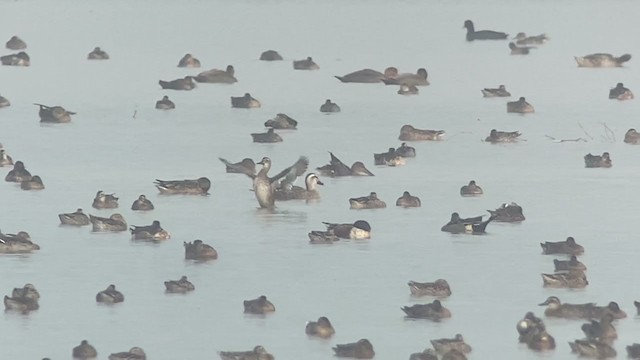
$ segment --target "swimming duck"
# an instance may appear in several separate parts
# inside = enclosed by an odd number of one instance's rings
[[[447,297],[451,295],[451,291],[450,287],[448,283],[445,279],[438,279],[434,282],[426,282],[422,283],[413,281],[408,282],[411,294],[415,296],[426,296]]]
[[[253,350],[249,351],[230,352],[226,351],[218,352],[222,360],[274,360],[274,356],[268,353],[263,346],[257,345],[259,346],[255,346]]]
[[[127,230],[127,224],[121,214],[117,214],[113,214],[108,218],[94,216],[90,214],[89,217],[92,224],[92,232],[118,232]]]
[[[451,220],[441,228],[441,231],[450,233],[455,234],[468,234],[479,235],[484,234],[487,226],[490,222],[494,220],[494,216],[489,217],[486,221],[482,221],[482,216],[480,216],[473,218],[462,219],[457,212],[451,213]]]
[[[508,45],[511,51],[510,52],[511,55],[527,55],[530,53],[530,49],[535,49],[535,47],[523,46],[519,46],[512,42],[511,41]]]
[[[12,292],[12,297],[17,298],[26,298],[30,299],[37,300],[41,297],[39,293],[33,284],[27,283],[21,288],[14,288]]]
[[[202,83],[213,83],[232,84],[238,81],[237,80],[234,75],[235,75],[235,69],[231,64],[226,66],[225,70],[213,69],[199,73],[195,78],[196,81]]]
[[[445,338],[429,340],[436,352],[442,354],[446,353],[452,350],[455,350],[464,353],[468,353],[472,351],[471,346],[466,343],[463,338],[462,334],[456,334],[454,338]]]
[[[243,304],[245,313],[258,314],[265,314],[269,312],[275,312],[275,306],[268,300],[266,296],[262,295],[256,299],[248,300],[244,300]]]
[[[614,57],[613,55],[606,53],[595,53],[597,54],[592,54],[581,57],[574,57],[579,67],[599,68],[600,67],[621,67],[623,63],[628,61],[632,58],[630,54],[625,54],[618,57]]]
[[[634,97],[633,93],[621,83],[617,83],[616,87],[611,89],[609,93],[609,99],[628,100],[633,99]]]
[[[550,242],[540,243],[543,250],[543,254],[559,254],[576,255],[580,255],[584,253],[584,247],[576,243],[574,237],[567,237],[565,241],[557,242]]]
[[[2,96],[0,96],[0,108],[7,107],[11,105],[9,100],[6,98]]]
[[[402,158],[400,156],[396,156],[395,152],[395,148],[391,147],[387,152],[381,153],[374,153],[374,164],[377,165],[384,165],[395,166],[396,164],[396,160],[398,160]]]
[[[180,90],[190,90],[195,89],[196,85],[193,80],[193,76],[186,76],[185,78],[168,81],[159,80],[159,84],[163,89]]]
[[[404,84],[410,87],[422,86],[426,86],[430,85],[428,79],[428,74],[425,68],[419,68],[414,74],[410,73],[405,73],[396,75],[392,77],[386,77],[381,80],[386,84],[384,85],[402,85]],[[416,91],[417,94],[417,88]]]
[[[384,78],[392,78],[398,75],[398,70],[394,67],[389,67],[385,70],[384,74],[375,70],[369,69],[364,69],[360,70],[347,74],[343,76],[333,76],[344,83],[377,83],[381,82]]]
[[[497,88],[485,88],[481,91],[484,97],[509,97],[512,95],[506,89],[505,85],[499,85],[499,87]]]
[[[277,187],[287,188],[301,175],[307,170],[309,161],[306,157],[301,156],[294,164],[272,177],[267,176],[271,166],[271,159],[265,156],[258,164],[263,166],[257,175],[246,174],[253,179],[253,189],[257,200],[261,208],[275,208],[275,201],[274,192]],[[280,179],[280,183],[275,183]]]
[[[113,353],[109,355],[108,360],[146,360],[146,354],[142,348],[138,347],[132,347],[129,351],[125,352]]]
[[[92,207],[99,209],[107,209],[118,208],[119,204],[118,203],[119,198],[114,196],[116,194],[106,194],[101,190],[97,192],[97,193],[93,200]]]
[[[640,359],[640,344],[636,343],[633,344],[626,347],[628,355],[629,358],[636,359]]]
[[[0,232],[0,253],[10,254],[14,254],[29,253],[34,250],[39,250],[40,246],[32,242],[30,237],[28,233],[24,231],[21,231],[16,234],[4,234]]]
[[[589,283],[584,272],[580,271],[571,271],[566,273],[546,274],[541,274],[543,281],[543,287],[560,288],[582,288],[586,287]]]
[[[274,50],[269,50],[262,52],[260,57],[259,60],[268,61],[276,61],[283,60],[282,56],[276,51]]]
[[[320,110],[320,112],[328,113],[332,113],[339,112],[341,111],[340,107],[335,103],[333,103],[330,99],[326,99],[325,103],[321,105]]]
[[[570,260],[562,260],[554,259],[555,272],[564,271],[586,271],[587,269],[585,265],[582,262],[578,261],[576,255],[571,255]]]
[[[41,178],[37,175],[34,175],[30,180],[22,181],[20,185],[20,186],[22,190],[43,190],[44,186]]]
[[[402,196],[398,198],[396,202],[396,206],[401,206],[406,208],[411,207],[421,207],[421,202],[420,198],[416,196],[412,196],[408,191],[404,191]]]
[[[289,189],[285,188],[277,188],[274,192],[274,199],[280,201],[298,199],[303,199],[307,200],[314,199],[318,199],[320,196],[319,191],[316,185],[324,185],[322,181],[318,177],[315,173],[308,173],[305,179],[305,188],[294,186]]]
[[[350,205],[350,209],[369,209],[386,208],[386,203],[378,198],[376,192],[371,192],[369,196],[365,196],[356,198],[350,198],[349,201]]]
[[[24,52],[18,52],[20,53],[7,55],[0,57],[0,62],[2,65],[13,66],[22,66],[26,67],[30,66],[30,57]]]
[[[483,195],[483,189],[479,186],[476,184],[475,180],[469,180],[471,181],[467,184],[469,185],[465,185],[460,188],[460,195],[463,196],[478,196]]]
[[[13,310],[20,311],[24,313],[33,310],[39,309],[38,301],[40,297],[40,294],[32,284],[25,284],[23,288],[15,288],[13,289],[11,297],[7,296],[4,297],[4,304],[6,310]]]
[[[593,155],[590,153],[584,156],[585,166],[587,168],[609,168],[612,166],[612,162],[610,158],[610,154],[607,152],[603,152],[602,156],[597,155]]]
[[[425,304],[417,304],[409,307],[407,306],[401,308],[406,314],[407,318],[413,318],[428,319],[434,321],[439,321],[442,319],[451,317],[451,312],[441,304],[440,300],[435,300],[431,303]]]
[[[169,97],[165,95],[162,99],[157,101],[155,107],[157,109],[162,110],[166,110],[175,109],[175,104],[173,101],[169,100]]]
[[[416,156],[416,153],[415,148],[407,145],[403,142],[400,147],[399,146],[396,150],[396,155],[398,155],[405,158],[414,157]]]
[[[272,143],[281,142],[283,141],[282,137],[278,134],[274,132],[274,128],[269,128],[266,133],[253,133],[251,134],[254,143]]]
[[[137,240],[149,240],[154,241],[165,240],[170,239],[170,233],[162,228],[159,221],[154,220],[152,225],[146,226],[138,226],[132,225],[129,229],[132,235],[132,239]]]
[[[611,302],[605,306],[598,306],[594,303],[574,304],[562,303],[558,297],[550,296],[547,300],[539,305],[548,307],[545,310],[545,316],[576,319],[600,319],[607,314],[612,315],[614,319],[619,319],[626,318],[627,314],[621,310],[616,302]]]
[[[45,105],[39,104],[33,104],[39,106],[39,112],[40,122],[49,123],[67,123],[71,121],[71,115],[75,115],[76,113],[67,110],[60,106],[56,106],[50,107]]]
[[[618,338],[616,329],[612,324],[614,317],[610,314],[605,314],[600,321],[592,320],[588,323],[584,323],[581,328],[585,335],[587,340],[592,340],[606,343],[611,344],[614,340]]]
[[[97,357],[97,351],[93,346],[89,344],[87,340],[82,340],[80,345],[73,348],[72,353],[73,358],[81,360],[89,359],[93,359]]]
[[[166,289],[166,293],[184,293],[195,290],[195,286],[187,278],[187,276],[183,276],[178,280],[169,280],[164,282]]]
[[[475,31],[474,23],[470,20],[466,20],[463,27],[467,28],[466,39],[467,41],[482,40],[500,40],[505,39],[509,36],[506,33],[489,30],[483,30]]]
[[[331,243],[339,240],[340,239],[352,239],[356,240],[369,239],[371,236],[371,226],[367,221],[359,220],[351,224],[339,224],[323,222],[327,227],[327,231],[311,231],[308,235],[311,243]]]
[[[197,179],[173,180],[164,180],[156,179],[154,182],[155,186],[157,187],[161,194],[184,194],[207,195],[211,185],[210,180],[206,177],[201,177]]]
[[[137,211],[149,211],[154,209],[154,206],[151,201],[147,199],[145,195],[140,195],[137,200],[134,201],[131,207],[132,210]]]
[[[191,54],[187,53],[180,59],[178,64],[177,67],[192,68],[200,68],[201,64],[199,60],[191,55]]]
[[[286,115],[282,113],[278,113],[274,119],[267,120],[264,124],[265,127],[270,127],[274,129],[296,129],[297,125],[297,121]]]
[[[319,66],[315,63],[311,57],[307,57],[306,59],[300,60],[294,60],[293,63],[293,68],[296,70],[318,70]]]
[[[319,318],[316,322],[310,321],[306,323],[305,329],[305,333],[309,335],[324,338],[330,338],[335,332],[333,327],[328,318],[323,316]]]
[[[27,46],[25,42],[17,36],[13,35],[6,43],[6,48],[10,49],[11,50],[21,50],[26,49]]]
[[[81,208],[78,208],[75,212],[71,213],[63,213],[58,215],[59,218],[62,225],[66,225],[81,226],[88,225],[90,224],[89,217],[85,214]]]
[[[600,359],[612,358],[617,356],[616,350],[609,345],[605,343],[597,341],[591,340],[580,340],[578,339],[573,342],[568,342],[571,348],[573,353],[577,353],[582,356]]]
[[[518,142],[519,140],[519,136],[521,136],[521,133],[517,131],[510,132],[500,131],[495,130],[497,129],[492,129],[489,136],[485,140],[485,142],[489,142],[493,144],[499,143],[503,143]]]
[[[520,97],[518,101],[511,102],[507,102],[507,113],[534,113],[535,111],[532,105],[525,100],[525,97]]]
[[[256,165],[254,161],[250,158],[246,158],[239,162],[235,163],[231,163],[225,159],[219,157],[219,160],[225,164],[227,174],[228,173],[240,173],[250,175],[255,175],[256,171]]]
[[[373,347],[369,340],[365,339],[360,339],[355,343],[337,344],[333,349],[337,357],[345,357],[361,359],[372,359],[375,355]]]
[[[13,161],[12,157],[7,154],[4,148],[3,149],[1,143],[0,146],[0,167],[11,165],[15,164],[13,162]]]
[[[87,59],[92,60],[105,60],[109,59],[109,55],[99,47],[95,47],[93,51],[92,51],[88,54]]]
[[[367,169],[362,162],[355,162],[351,167],[348,167],[339,159],[331,152],[329,152],[331,157],[330,164],[325,165],[321,167],[315,168],[322,173],[328,176],[375,176]]]
[[[250,93],[245,93],[244,96],[240,97],[231,97],[231,102],[232,108],[259,108],[261,107],[261,103],[256,99],[251,96]]]
[[[430,140],[435,141],[441,140],[445,132],[444,130],[423,130],[414,128],[412,125],[403,125],[400,131],[399,140],[406,141]]]
[[[9,171],[5,177],[5,181],[10,182],[19,182],[26,181],[30,180],[32,176],[29,171],[25,167],[23,161],[16,161],[14,165],[12,170]]]
[[[519,334],[519,342],[526,343],[530,349],[538,351],[551,350],[555,349],[555,339],[546,331],[546,327],[541,319],[536,317],[532,312],[527,312],[524,318],[517,323],[517,330]]]
[[[410,356],[409,360],[438,360],[438,357],[434,349],[429,348],[422,351],[424,352],[418,353],[412,353]]]
[[[196,240],[191,243],[184,242],[185,252],[185,259],[190,260],[197,260],[201,261],[206,260],[213,260],[218,258],[218,254],[216,250],[211,246],[205,243],[201,240]]]
[[[406,83],[402,83],[404,84],[401,84],[399,90],[396,92],[401,95],[418,95],[419,91],[417,87],[414,85],[407,85]]]
[[[495,221],[502,222],[518,222],[523,221],[526,219],[523,213],[522,207],[514,202],[509,203],[503,203],[500,207],[495,210],[487,210],[495,219]]]
[[[540,45],[545,43],[550,39],[544,33],[539,35],[533,36],[527,36],[525,32],[520,32],[512,39],[516,40],[516,44],[521,45]]]
[[[115,285],[111,284],[104,290],[97,293],[96,298],[96,302],[109,303],[119,303],[124,301],[124,295],[120,291],[116,290]]]
[[[638,133],[633,127],[626,132],[624,140],[625,143],[637,145],[638,144],[640,144],[640,133]]]

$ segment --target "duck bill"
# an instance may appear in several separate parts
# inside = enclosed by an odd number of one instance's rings
[[[324,185],[324,183],[319,180],[317,182],[318,185]]]

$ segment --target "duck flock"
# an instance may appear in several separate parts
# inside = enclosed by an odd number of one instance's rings
[[[308,226],[305,214],[300,222],[307,230],[298,234],[299,224],[290,230],[293,238],[317,249],[339,246],[357,248],[363,244],[380,241],[375,229],[403,224],[391,216],[374,216],[370,214],[391,211],[392,199],[368,188],[367,178],[384,176],[403,167],[416,166],[416,157],[431,156],[425,144],[449,141],[453,135],[440,128],[428,128],[420,118],[399,125],[387,144],[374,144],[380,151],[366,154],[359,149],[367,140],[366,134],[354,136],[348,154],[326,148],[327,159],[310,158],[302,147],[293,162],[284,159],[274,147],[296,136],[297,129],[305,127],[305,120],[279,111],[264,123],[265,131],[246,134],[247,146],[235,144],[233,154],[256,152],[255,144],[266,144],[260,157],[231,158],[227,153],[209,154],[206,170],[199,174],[140,180],[144,193],[124,200],[117,189],[96,188],[92,202],[56,204],[66,208],[57,214],[61,229],[77,236],[76,229],[87,229],[85,233],[104,233],[101,242],[128,232],[133,243],[160,246],[180,240],[185,266],[196,272],[227,257],[217,246],[216,234],[203,234],[198,238],[185,238],[184,234],[163,227],[167,222],[152,215],[161,207],[170,207],[175,197],[189,210],[189,202],[208,201],[225,192],[227,201],[235,200],[259,215],[287,213],[289,208],[312,214],[317,206],[347,208],[353,211],[350,218],[335,217]],[[549,353],[570,351],[576,355],[600,359],[616,357],[623,347],[630,358],[640,358],[640,343],[616,344],[618,324],[633,316],[620,308],[635,306],[640,314],[640,303],[619,305],[613,292],[607,305],[593,302],[585,292],[578,296],[585,301],[577,303],[563,302],[563,292],[591,287],[586,266],[580,258],[590,250],[573,237],[555,233],[553,241],[540,241],[540,252],[554,263],[535,285],[550,292],[547,300],[521,304],[523,317],[508,320],[514,324],[510,334],[504,334],[505,346],[519,342],[530,351]],[[179,93],[190,92],[196,97],[200,88],[210,86],[232,86],[236,94],[224,100],[230,108],[257,111],[263,107],[260,95],[237,85],[243,82],[234,65],[206,70],[194,52],[175,57],[175,65],[191,75],[175,78],[161,77],[155,85],[159,95],[154,109],[159,112],[174,112],[190,105]],[[407,279],[411,305],[398,304],[398,320],[442,324],[457,316],[455,308],[447,303],[466,285],[447,281],[446,270],[436,274],[416,273]],[[490,237],[504,229],[499,223],[521,224],[532,221],[525,205],[512,200],[492,205],[485,216],[471,213],[472,206],[440,214],[441,232],[448,233],[453,241]],[[319,339],[328,356],[367,359],[376,357],[377,342],[366,334],[351,338],[338,337],[346,323],[328,315],[339,299],[326,298],[326,309],[310,309],[308,317],[314,319],[291,331],[304,333],[311,339]],[[323,74],[356,92],[367,86],[393,88],[389,96],[426,97],[432,81],[425,65],[416,65],[417,71],[402,72],[393,66],[377,70],[366,68],[343,74]],[[521,32],[513,37],[502,31],[477,30],[473,20],[465,20],[460,35],[460,45],[503,42],[506,56],[542,56],[550,37],[545,34],[530,36]],[[48,192],[47,182],[55,175],[42,174],[10,146],[15,139],[0,138],[0,170],[7,184],[28,192]],[[466,342],[461,331],[444,338],[431,337],[396,356],[417,360],[456,360],[474,358],[473,345]],[[15,228],[9,223],[1,224],[0,253],[4,258],[40,256],[54,246],[43,239],[44,234],[32,237],[29,228]],[[38,284],[30,281],[4,290],[5,311],[29,318],[31,313],[55,311],[55,303],[39,304],[51,294],[37,291]],[[81,106],[76,103],[43,104],[33,98],[33,120],[65,132],[64,127],[84,120]],[[526,121],[535,121],[536,109],[528,97],[511,93],[509,84],[494,83],[478,88],[478,95],[493,101],[506,100],[498,111],[519,114]],[[140,344],[122,344],[130,350],[100,348],[100,339],[85,339],[82,335],[70,350],[74,359],[107,358],[111,360],[148,359]],[[310,55],[292,59],[274,49],[257,50],[255,67],[282,63],[293,71],[322,72],[322,63]],[[27,71],[45,60],[28,56],[30,46],[16,34],[6,42],[6,54],[0,57],[1,65]],[[631,54],[596,53],[575,55],[575,66],[605,72],[615,68],[633,66]],[[126,307],[130,297],[136,297],[136,289],[124,289],[106,278],[103,287],[92,289],[97,304],[111,308]],[[281,311],[270,294],[256,293],[254,297],[233,300],[243,306],[245,316],[257,316],[267,322]],[[427,187],[404,188],[398,184],[395,205],[407,215],[431,204]],[[215,349],[223,360],[269,360],[280,356],[269,351],[269,343],[253,343],[245,349]],[[484,198],[487,187],[498,192],[496,187],[472,177],[459,180],[450,196],[461,197],[470,202]],[[519,130],[488,128],[481,138],[482,145],[510,147],[526,141]],[[164,282],[164,293],[188,295],[214,285],[210,283],[192,283],[193,277],[177,274]],[[307,105],[330,120],[346,121],[352,109],[340,104],[339,99],[327,98]],[[598,154],[586,153],[579,161],[584,168],[612,168],[614,155],[606,151]],[[554,337],[554,318],[566,318],[585,335],[569,339]],[[612,84],[608,98],[617,101],[634,100],[633,92],[621,81]],[[323,201],[324,194],[340,183],[353,194],[339,203]],[[122,54],[109,54],[107,48],[96,47],[86,55],[86,61],[110,62]],[[15,105],[11,100],[12,86],[0,82],[0,113]],[[626,130],[623,141],[630,146],[640,144],[640,134],[633,128]],[[579,138],[555,139],[551,143],[579,143],[594,140],[586,130]],[[287,285],[276,283],[270,284],[250,284],[250,288],[265,289]],[[246,189],[241,192],[235,187],[223,188],[230,182],[244,183]],[[175,150],[167,143],[158,143],[158,153]],[[226,179],[220,186],[212,180],[211,172]],[[367,272],[341,263],[345,272]],[[437,228],[422,229],[427,237],[439,232]],[[129,218],[149,220],[135,226]],[[324,134],[341,130],[334,123]],[[425,176],[444,169],[424,169]],[[243,329],[228,329],[242,338]],[[149,352],[149,358],[162,359],[162,355]],[[139,121],[137,108],[130,121]],[[261,236],[270,238],[268,227]],[[242,111],[231,115],[243,119]],[[14,279],[7,273],[4,282]],[[288,227],[288,222],[272,225]],[[226,292],[217,284],[215,291]],[[237,309],[223,309],[231,314]]]

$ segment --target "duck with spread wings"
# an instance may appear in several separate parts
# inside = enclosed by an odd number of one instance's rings
[[[261,208],[268,208],[273,209],[275,206],[275,201],[274,192],[276,188],[291,188],[295,180],[306,172],[309,164],[308,158],[301,156],[294,164],[272,177],[267,176],[271,166],[271,158],[265,157],[256,164],[262,165],[262,169],[255,175],[247,173],[247,175],[253,179],[253,190],[257,200]]]

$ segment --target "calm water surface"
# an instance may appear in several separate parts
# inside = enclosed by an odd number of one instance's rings
[[[42,294],[40,309],[28,315],[3,313],[1,359],[68,359],[72,348],[85,338],[98,348],[99,358],[140,345],[151,359],[212,359],[220,350],[243,350],[262,344],[279,359],[332,359],[332,345],[369,338],[379,359],[402,359],[429,346],[429,340],[462,333],[474,349],[469,359],[572,359],[567,342],[583,336],[579,321],[544,319],[557,342],[555,352],[537,354],[518,344],[515,323],[529,310],[540,316],[544,308],[535,306],[552,294],[572,303],[617,301],[631,316],[618,322],[619,340],[614,344],[622,358],[627,344],[640,341],[640,325],[631,301],[640,297],[635,285],[638,272],[637,217],[639,148],[621,142],[627,129],[638,126],[638,100],[625,102],[607,100],[608,90],[618,82],[640,92],[637,58],[618,69],[578,69],[572,56],[600,52],[640,54],[635,37],[640,3],[633,1],[357,1],[190,1],[101,2],[93,1],[0,1],[0,40],[18,34],[27,42],[31,68],[0,67],[0,91],[13,105],[0,111],[0,140],[11,156],[43,179],[47,190],[27,193],[12,183],[0,184],[0,229],[7,234],[26,229],[42,249],[30,255],[0,257],[0,293],[9,294],[12,288],[32,282]],[[275,173],[306,154],[313,168],[327,164],[330,150],[346,163],[363,160],[376,177],[323,179],[322,199],[316,203],[282,202],[274,213],[257,210],[250,179],[226,172],[216,158],[272,157]],[[130,225],[145,225],[157,218],[174,238],[161,244],[133,243],[126,233],[92,234],[89,228],[60,228],[56,214],[78,209],[105,217],[113,212],[90,208],[97,189],[120,196],[120,211]],[[540,273],[553,271],[552,256],[541,256],[540,241],[559,241],[571,235],[586,248],[589,287],[579,291],[543,289]],[[407,280],[430,281],[446,277],[454,292],[444,303],[454,317],[440,323],[405,320],[399,307],[433,300],[410,298]],[[407,73],[425,66],[432,84],[413,97],[398,96],[396,86],[343,84],[332,77],[363,68],[383,69],[392,65]],[[521,224],[489,224],[487,236],[454,236],[438,231],[454,210],[468,218],[512,200],[523,206],[527,220]],[[374,167],[371,154],[400,144],[397,137],[403,124],[446,131],[446,141],[412,143],[419,155],[401,168]],[[506,41],[466,43],[462,23],[469,17],[479,29],[548,34],[552,40],[527,56],[510,56]],[[374,229],[371,241],[346,241],[328,246],[310,246],[306,233],[323,228],[322,221],[349,222],[367,219]],[[162,91],[157,83],[233,63],[239,83],[229,85],[202,84],[190,92]],[[152,180],[193,178],[207,176],[213,181],[211,196],[158,196]],[[281,131],[285,142],[274,145],[252,144],[250,133],[263,131],[262,123],[281,111],[300,121],[298,131]],[[535,115],[506,114],[505,99],[482,99],[480,89],[505,84],[514,97],[525,96],[536,108]],[[34,102],[62,106],[78,113],[68,125],[40,126]],[[221,258],[208,264],[184,261],[183,241],[203,240],[217,248]],[[330,340],[307,339],[304,323],[324,315],[333,322],[337,334]],[[263,294],[273,301],[278,312],[265,317],[243,315],[242,301]],[[347,198],[365,195],[374,190],[390,206],[382,210],[349,211]],[[523,132],[524,142],[504,146],[482,143],[491,129]],[[97,306],[94,295],[112,282],[125,294],[126,302],[113,306]],[[197,288],[189,295],[165,295],[163,281],[187,275]],[[610,169],[584,169],[582,156],[610,151],[615,166]],[[260,100],[264,107],[254,110],[230,109],[229,98],[247,92]],[[402,209],[392,206],[405,189],[422,198],[422,209]],[[459,187],[474,178],[486,191],[481,198],[460,198]],[[157,208],[150,213],[134,213],[128,209],[139,194],[147,194]],[[312,72],[292,71],[291,60],[312,56],[322,69]],[[179,69],[175,64],[188,51],[202,61],[203,69]],[[98,45],[111,54],[110,61],[87,62],[86,54]],[[286,61],[269,63],[255,60],[263,50],[278,49]],[[338,103],[344,112],[327,116],[317,110],[327,97]],[[178,105],[176,111],[155,111],[154,102],[166,94]],[[555,143],[544,135],[565,139],[586,138],[587,142]],[[605,124],[616,136],[605,137]]]

